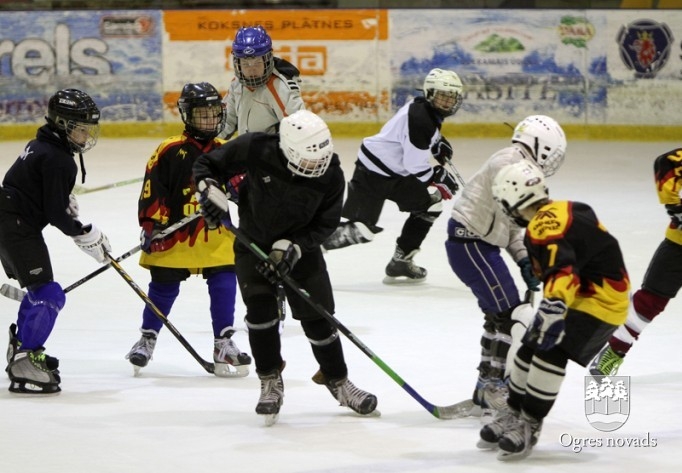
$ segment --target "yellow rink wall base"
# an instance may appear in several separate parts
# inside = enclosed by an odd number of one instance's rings
[[[562,125],[569,140],[655,141],[678,141],[682,147],[682,126],[648,126],[626,125],[584,125],[568,124]],[[177,134],[182,130],[182,123],[110,123],[102,122],[100,138],[163,138]],[[445,123],[443,127],[443,134],[450,139],[465,138],[510,138],[512,129],[503,123],[461,123]],[[334,138],[360,138],[377,133],[383,124],[369,123],[328,122]],[[39,124],[0,125],[0,140],[28,140],[34,137]]]

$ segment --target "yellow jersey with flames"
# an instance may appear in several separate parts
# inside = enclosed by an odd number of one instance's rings
[[[629,302],[630,282],[618,242],[601,224],[591,207],[584,203],[568,201],[553,201],[540,208],[527,227],[525,242],[535,272],[543,282],[543,297],[561,299],[569,308],[581,311],[611,325],[620,325],[626,321]]]
[[[166,139],[157,149],[147,163],[142,189],[138,204],[138,219],[141,227],[153,225],[157,228],[164,228],[196,212],[200,206],[195,195],[196,191],[192,175],[192,166],[197,157],[220,146],[224,141],[217,138],[206,143],[201,143],[184,134]],[[169,268],[187,268],[194,274],[200,274],[203,268],[234,265],[234,235],[223,227],[213,230],[208,229],[203,218],[199,217],[163,240],[165,249],[150,254],[142,253],[139,264],[146,268],[153,266]]]
[[[679,206],[682,202],[680,196],[680,192],[682,192],[682,148],[678,148],[657,157],[654,163],[654,172],[658,198],[661,204],[666,205]],[[670,240],[678,244],[682,245],[682,230],[677,228],[672,221],[666,230],[665,237]]]

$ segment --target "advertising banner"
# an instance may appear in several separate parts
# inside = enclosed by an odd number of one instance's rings
[[[231,45],[237,30],[244,26],[262,25],[273,40],[274,55],[289,61],[300,70],[302,79],[301,90],[309,109],[332,121],[358,121],[375,120],[381,112],[383,117],[390,113],[389,95],[390,91],[388,35],[388,12],[384,10],[223,10],[217,11],[164,11],[164,74],[166,118],[176,117],[175,103],[183,85],[188,82],[208,81],[225,94],[234,75],[231,53]]]
[[[159,11],[134,11],[38,12],[4,12],[0,17],[0,124],[40,121],[45,113],[48,99],[56,91],[63,88],[78,88],[90,94],[101,109],[103,119],[113,121],[153,121],[162,119],[161,97],[162,93],[161,32]]]

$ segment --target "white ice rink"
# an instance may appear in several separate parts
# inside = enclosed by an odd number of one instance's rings
[[[69,293],[48,345],[48,352],[61,359],[62,394],[45,398],[18,397],[0,388],[0,471],[31,473],[188,473],[227,472],[241,473],[476,472],[570,472],[679,471],[682,446],[682,370],[676,346],[682,329],[682,298],[672,300],[664,313],[645,331],[618,374],[631,377],[630,419],[616,432],[599,432],[586,421],[583,397],[585,369],[570,363],[562,390],[531,457],[516,464],[500,464],[493,453],[476,450],[480,422],[473,418],[446,421],[434,418],[350,341],[342,339],[353,383],[378,395],[381,418],[363,418],[338,405],[326,390],[309,379],[317,369],[308,343],[297,322],[287,318],[283,338],[285,397],[278,424],[267,428],[254,411],[260,384],[253,371],[246,379],[220,379],[206,373],[166,328],[162,331],[152,363],[136,378],[124,355],[138,338],[143,302],[112,268]],[[415,261],[430,271],[426,284],[410,287],[385,286],[380,282],[405,216],[389,201],[378,224],[386,229],[373,242],[328,253],[327,260],[335,291],[338,319],[431,404],[448,405],[470,397],[476,379],[482,316],[472,295],[449,269],[443,244],[450,204],[434,226]],[[667,215],[656,199],[652,173],[653,158],[680,143],[653,143],[570,141],[565,166],[549,181],[552,198],[587,201],[621,244],[634,288],[639,286],[650,257],[663,236]],[[139,184],[80,195],[81,220],[96,223],[108,235],[117,256],[138,244],[136,209]],[[146,161],[160,139],[103,139],[86,156],[87,188],[142,176]],[[169,319],[205,359],[211,359],[212,341],[206,286],[201,278],[192,278],[184,284]],[[54,227],[45,232],[52,255],[56,279],[65,287],[99,267]],[[460,173],[467,179],[491,153],[507,144],[507,140],[452,140]],[[0,297],[0,343],[5,343],[6,329],[15,319],[19,303]],[[23,149],[25,142],[0,142],[0,169],[2,175]],[[335,140],[349,179],[359,139]],[[146,292],[149,276],[132,256],[122,265]],[[572,438],[593,443],[577,453],[565,444]],[[242,349],[250,352],[246,334],[240,331],[234,338]],[[235,324],[243,329],[244,306],[239,299]],[[623,446],[594,446],[609,441]],[[0,282],[16,283],[2,275]]]

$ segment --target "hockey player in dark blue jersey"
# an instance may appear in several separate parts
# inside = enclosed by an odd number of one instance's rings
[[[106,253],[112,249],[107,238],[94,224],[84,225],[78,218],[78,203],[71,192],[75,184],[78,168],[74,160],[74,154],[79,153],[83,182],[85,174],[82,154],[95,146],[99,133],[99,109],[89,95],[77,89],[62,89],[49,99],[46,124],[39,128],[36,138],[28,143],[23,152],[6,173],[0,191],[0,259],[7,276],[18,280],[21,286],[27,288],[27,294],[21,302],[16,323],[10,326],[10,341],[7,353],[7,372],[11,382],[9,390],[16,393],[47,394],[60,392],[58,360],[45,354],[44,345],[53,329],[58,314],[65,305],[65,294],[60,284],[54,281],[50,257],[42,232],[47,225],[53,225],[66,235],[72,237],[78,247],[101,263],[109,262]]]
[[[425,269],[414,264],[413,259],[436,219],[442,213],[442,200],[451,198],[458,189],[457,180],[443,167],[452,156],[452,149],[440,131],[444,119],[455,114],[462,104],[462,84],[456,72],[433,68],[426,77],[423,86],[424,96],[415,98],[404,105],[382,128],[378,134],[363,139],[358,155],[353,176],[348,185],[348,195],[343,207],[342,216],[346,219],[322,245],[328,250],[342,248],[353,244],[370,242],[380,229],[376,226],[385,201],[389,200],[395,202],[400,210],[410,214],[397,240],[394,254],[386,269],[385,283],[404,282],[422,282],[428,273]],[[429,161],[433,157],[440,163],[433,168]],[[438,191],[433,193],[429,192],[429,186],[434,186]]]

